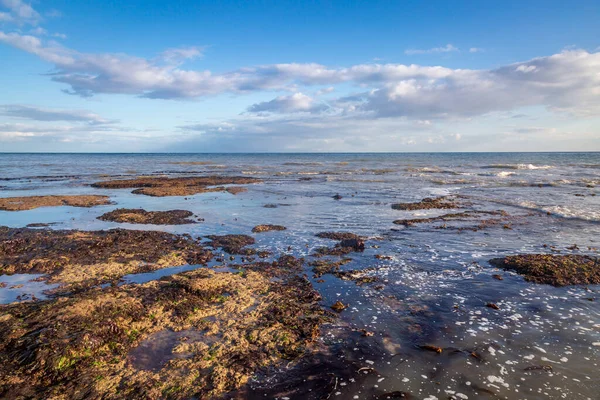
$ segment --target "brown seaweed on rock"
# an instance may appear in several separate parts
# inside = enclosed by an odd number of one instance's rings
[[[159,399],[218,398],[245,385],[257,371],[289,363],[310,352],[312,342],[318,337],[320,325],[331,319],[331,314],[319,306],[320,297],[305,278],[295,277],[275,282],[259,272],[251,271],[239,274],[200,269],[140,285],[128,285],[92,290],[71,296],[45,301],[0,306],[0,398],[65,398],[110,399],[134,398]],[[148,355],[157,358],[158,368],[150,371],[131,360],[132,351],[158,333],[169,336],[170,332],[183,339],[168,351],[177,356],[161,360],[160,355]]]
[[[150,271],[165,267],[189,264],[204,264],[212,258],[212,253],[202,247],[199,242],[186,235],[176,235],[164,232],[115,229],[103,231],[86,232],[74,230],[56,230],[0,227],[0,274],[29,273],[49,274],[48,281],[64,283],[66,289],[81,289],[116,280],[127,274]]]
[[[191,224],[197,222],[188,218],[194,215],[192,212],[184,210],[152,211],[148,211],[141,209],[131,209],[119,208],[104,214],[98,217],[99,220],[123,223],[142,224],[169,225]]]
[[[278,225],[264,224],[263,225],[259,225],[255,226],[252,230],[252,232],[257,233],[272,231],[282,231],[288,229],[284,226]]]
[[[243,184],[260,183],[261,181],[257,179],[248,177],[224,176],[207,176],[205,177],[180,177],[176,178],[158,177],[141,177],[133,179],[103,181],[92,184],[93,187],[110,189],[133,188],[138,188],[131,193],[158,197],[171,196],[180,196],[193,195],[199,193],[221,191],[228,191],[228,188],[214,186],[232,184]],[[236,188],[229,192],[240,192]]]
[[[399,210],[404,210],[409,211],[431,209],[448,209],[459,208],[459,204],[455,201],[451,200],[444,196],[440,197],[434,198],[425,198],[418,202],[408,203],[396,203],[391,205],[392,209]]]
[[[210,235],[206,237],[212,240],[207,244],[214,248],[222,248],[226,252],[230,254],[251,255],[256,253],[257,250],[245,248],[247,246],[255,243],[255,239],[250,236],[241,234],[231,234],[227,235]]]
[[[600,284],[600,263],[598,258],[584,255],[528,254],[503,257],[490,260],[490,264],[496,267],[515,271],[521,275],[528,281],[543,284],[550,284],[554,286],[581,285]]]
[[[18,197],[0,198],[0,210],[11,211],[16,211],[29,210],[41,207],[72,206],[75,207],[91,207],[99,205],[105,205],[110,204],[109,197],[107,196],[95,195],[49,195],[45,196],[32,196]]]
[[[350,232],[321,232],[314,235],[320,238],[324,238],[329,239],[340,241],[350,239],[361,239],[361,237],[360,236]]]
[[[339,241],[333,248],[325,247],[320,247],[315,250],[314,257],[331,256],[342,256],[354,252],[363,252],[365,247],[364,242],[362,237],[353,233],[347,232],[321,232],[316,234],[317,237],[335,240]]]
[[[502,210],[492,211],[486,211],[474,210],[472,211],[468,211],[457,213],[453,213],[445,214],[440,216],[423,218],[406,219],[402,219],[393,221],[394,224],[400,225],[411,226],[416,224],[437,222],[438,221],[467,220],[483,215],[488,215],[505,217],[509,214]]]

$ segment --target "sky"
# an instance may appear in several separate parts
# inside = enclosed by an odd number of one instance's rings
[[[453,1],[249,1],[65,0],[0,0],[0,152],[401,152],[478,151],[600,151],[600,1]]]

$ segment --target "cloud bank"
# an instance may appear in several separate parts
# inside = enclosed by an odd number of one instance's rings
[[[269,91],[288,91],[296,88],[347,83],[367,90],[333,100],[332,106],[342,112],[363,112],[375,117],[443,118],[470,117],[496,111],[504,111],[526,106],[544,106],[551,110],[568,112],[578,115],[598,115],[600,87],[600,53],[593,53],[583,50],[571,50],[489,70],[453,69],[437,66],[394,64],[360,64],[347,67],[331,67],[314,63],[289,63],[254,66],[218,74],[207,71],[183,69],[183,63],[187,60],[201,55],[201,48],[183,48],[167,50],[157,57],[150,59],[120,54],[93,54],[81,53],[30,35],[0,32],[0,41],[33,54],[54,65],[55,69],[50,75],[52,80],[66,84],[68,93],[85,97],[108,93],[118,93],[158,99],[192,99],[228,93],[239,94]],[[331,111],[328,107],[316,106],[311,98],[301,92],[288,96],[279,96],[268,102],[251,105],[248,111],[281,113]]]

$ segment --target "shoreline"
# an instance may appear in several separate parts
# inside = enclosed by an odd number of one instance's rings
[[[65,378],[78,375],[91,377],[76,391],[93,388],[90,396],[118,396],[125,393],[119,377],[131,379],[131,390],[143,390],[149,398],[188,398],[198,395],[214,398],[266,397],[314,398],[341,393],[338,398],[386,398],[443,396],[435,381],[457,379],[452,371],[459,367],[470,380],[448,390],[470,397],[508,394],[515,389],[508,377],[526,377],[528,383],[568,374],[573,354],[553,357],[552,350],[529,331],[527,319],[554,325],[561,323],[552,311],[563,295],[588,311],[577,321],[587,327],[597,307],[597,285],[554,288],[527,282],[513,271],[494,268],[488,261],[501,255],[538,254],[575,260],[580,254],[598,257],[592,243],[555,243],[542,236],[539,229],[586,223],[582,221],[561,222],[542,212],[534,213],[470,197],[447,195],[396,197],[380,203],[317,175],[311,180],[260,175],[260,182],[246,180],[247,192],[200,192],[178,197],[179,189],[160,198],[136,193],[138,182],[119,189],[86,186],[82,193],[108,196],[110,203],[81,208],[68,206],[1,212],[13,222],[2,240],[25,240],[28,244],[11,253],[42,260],[56,270],[30,268],[29,272],[47,272],[51,278],[36,277],[58,285],[46,301],[25,296],[24,301],[0,306],[7,340],[0,355],[11,368],[3,375],[13,380],[12,390],[38,390],[16,371],[37,370],[31,379],[59,379],[45,390],[61,390]],[[37,329],[53,331],[56,321],[70,321],[61,328],[67,336],[72,328],[77,348],[51,356],[35,352],[26,359],[34,364],[11,365],[22,356],[6,352]],[[121,305],[142,304],[145,311],[157,306],[172,313],[155,322],[143,319],[140,311],[122,309],[108,319],[99,310],[98,319],[82,331],[82,320],[71,320],[82,301],[93,309],[116,298],[129,299]],[[227,363],[229,353],[215,353],[215,358],[207,360],[211,348],[237,349],[227,342],[235,330],[236,346],[243,337],[265,357],[264,364]],[[488,242],[503,246],[494,238],[521,237],[534,228],[540,244],[486,253],[457,256],[457,251]],[[141,239],[155,237],[160,240],[188,240],[190,256],[211,252],[204,262],[192,266],[181,253],[160,262],[160,256],[171,252]],[[176,281],[184,292],[197,297],[198,304],[183,312],[179,302],[159,298],[173,288]],[[482,344],[480,334],[491,335],[490,328],[510,334],[517,345],[507,346],[502,335]],[[263,341],[246,337],[254,329],[263,332],[290,332]],[[533,355],[519,335],[534,336],[533,342],[547,353]],[[191,368],[205,371],[191,381],[182,379],[176,372]],[[78,257],[77,238],[86,237],[84,248],[106,249]],[[63,195],[61,181],[49,183],[46,193]],[[218,321],[201,322],[203,310],[215,310]],[[110,235],[133,234],[130,248]],[[506,357],[507,374],[495,371],[496,359]],[[94,365],[116,356],[120,360],[115,367]],[[269,323],[285,323],[277,328],[262,326],[268,316],[278,316]],[[208,298],[191,287],[205,281]],[[106,344],[111,335],[122,336],[119,346]],[[330,217],[313,223],[311,211]],[[387,181],[370,183],[351,182],[346,185],[387,185]],[[546,299],[530,311],[526,303],[536,303],[536,296]],[[193,214],[195,219],[179,225],[174,223]],[[301,171],[308,166],[302,163],[287,166]],[[72,196],[84,186],[78,184],[68,190]],[[176,375],[177,387],[163,386]],[[54,317],[41,320],[40,309]],[[465,266],[450,267],[455,257]],[[514,303],[513,296],[522,296],[524,304]],[[431,368],[437,365],[444,373],[438,376]],[[514,359],[519,352],[534,358]],[[478,369],[488,373],[475,381]],[[375,217],[381,222],[358,224]],[[24,316],[17,325],[12,319],[16,315]],[[1,291],[29,290],[25,286]],[[154,359],[163,360],[157,364],[143,364]],[[314,315],[313,326],[304,318]],[[238,326],[229,334],[226,325]],[[18,278],[25,270],[13,269]],[[43,339],[65,341],[60,336]],[[35,245],[43,237],[45,246]],[[305,311],[288,314],[288,309]],[[581,201],[596,201],[588,196]]]

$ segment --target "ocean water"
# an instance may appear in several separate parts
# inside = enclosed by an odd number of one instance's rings
[[[320,231],[348,231],[369,237],[366,251],[349,255],[354,260],[343,269],[366,269],[383,283],[383,289],[326,276],[318,283],[307,266],[306,273],[323,296],[324,307],[338,300],[350,304],[336,323],[323,329],[322,347],[333,361],[371,369],[359,379],[339,377],[332,399],[370,398],[386,392],[403,391],[422,399],[473,398],[534,399],[598,399],[600,383],[597,377],[600,348],[600,286],[558,288],[525,282],[519,275],[495,270],[487,260],[508,254],[557,252],[598,255],[600,240],[600,153],[525,153],[375,154],[0,154],[0,197],[52,194],[107,194],[115,204],[90,208],[54,207],[17,212],[0,211],[0,226],[22,227],[30,223],[52,223],[51,228],[92,230],[119,227],[135,229],[157,229],[202,237],[209,234],[241,233],[254,235],[259,248],[308,258],[315,248],[334,243],[314,236]],[[115,176],[132,177],[143,175],[169,176],[240,175],[261,178],[265,183],[249,185],[246,194],[208,193],[184,197],[151,197],[131,194],[131,189],[108,190],[93,188],[88,184]],[[390,204],[450,194],[471,205],[467,208],[482,211],[504,210],[509,216],[506,222],[474,230],[474,221],[425,224],[407,227],[393,224],[393,220],[441,215],[449,210],[397,211]],[[147,210],[188,209],[204,219],[200,224],[177,226],[152,226],[119,224],[96,220],[97,216],[118,207],[141,207]],[[19,285],[10,285],[10,277],[0,276],[0,281],[9,283],[0,292],[0,302],[16,301],[17,296],[43,298],[43,284],[18,277]],[[265,223],[284,225],[287,231],[251,234],[252,226]],[[418,348],[427,343],[445,348],[441,355]],[[127,277],[128,282],[145,282],[153,276]],[[185,266],[156,274],[175,273],[194,267]],[[259,375],[253,385],[264,390],[264,380]],[[373,337],[362,338],[359,329],[375,332]],[[552,371],[526,369],[551,364]],[[500,311],[485,307],[488,302],[498,304]],[[505,279],[501,281],[491,278],[499,272]],[[343,197],[338,201],[331,198],[337,193]],[[277,208],[265,208],[264,204],[276,204]],[[392,259],[376,259],[376,253]]]

